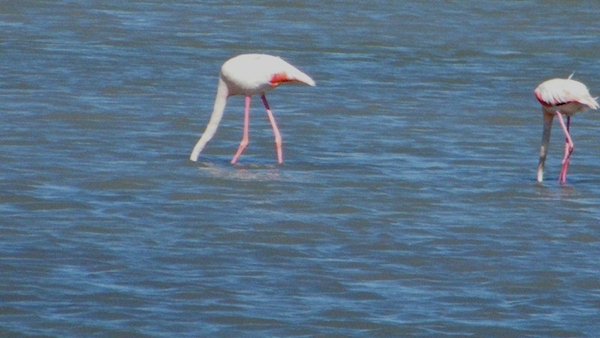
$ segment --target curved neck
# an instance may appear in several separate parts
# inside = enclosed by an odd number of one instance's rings
[[[537,172],[537,181],[542,183],[543,179],[543,175],[546,157],[547,157],[548,150],[551,133],[551,129],[554,116],[554,114],[549,114],[544,111],[543,113],[544,121],[544,126],[543,130],[542,143],[540,149],[540,155]]]
[[[212,114],[205,130],[201,137],[195,146],[190,156],[190,160],[196,161],[200,153],[216,132],[225,110],[226,104],[227,99],[229,95],[229,91],[227,85],[220,76],[217,91]]]

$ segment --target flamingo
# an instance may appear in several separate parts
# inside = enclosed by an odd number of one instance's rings
[[[544,121],[544,125],[540,155],[537,171],[537,181],[542,183],[545,160],[547,155],[553,119],[556,115],[567,140],[566,141],[564,155],[562,162],[562,167],[558,181],[561,184],[565,184],[570,157],[575,147],[569,132],[570,122],[571,116],[586,109],[592,109],[596,110],[599,106],[595,98],[591,96],[587,88],[583,83],[571,79],[573,74],[566,79],[555,78],[541,83],[534,91],[537,100],[541,103]],[[566,115],[566,125],[562,116]]]
[[[283,162],[281,145],[282,139],[273,115],[266,98],[265,93],[282,83],[289,82],[302,83],[311,86],[315,86],[315,82],[310,77],[279,57],[263,54],[241,54],[226,61],[221,68],[213,111],[205,131],[195,146],[190,156],[190,160],[196,162],[200,153],[208,142],[215,134],[225,109],[227,98],[236,95],[245,95],[245,107],[243,137],[236,154],[231,161],[232,165],[236,163],[239,157],[249,143],[249,116],[251,96],[256,94],[260,95],[275,136],[275,143],[279,165]]]

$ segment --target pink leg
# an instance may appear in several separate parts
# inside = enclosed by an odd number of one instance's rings
[[[283,161],[282,160],[282,139],[271,110],[266,99],[266,97],[264,94],[260,96],[262,100],[266,109],[267,114],[270,122],[272,126],[275,137],[275,142],[277,153],[278,158],[278,162],[280,165]]]
[[[561,172],[559,176],[559,183],[566,183],[566,179],[568,168],[568,167],[570,160],[570,152],[569,148],[570,148],[568,143],[566,143],[565,146],[564,156],[563,158]],[[572,153],[572,148],[571,151]]]
[[[234,164],[236,163],[239,157],[242,153],[249,143],[249,119],[250,107],[251,97],[246,95],[245,102],[244,125],[243,136],[236,154],[235,155],[230,163]]]
[[[567,117],[567,124],[565,125],[562,115],[558,112],[556,112],[557,117],[558,115],[558,120],[565,135],[566,139],[565,149],[561,172],[559,176],[559,183],[566,183],[566,178],[570,157],[574,149],[574,144],[571,139],[569,131],[570,121],[570,117]]]

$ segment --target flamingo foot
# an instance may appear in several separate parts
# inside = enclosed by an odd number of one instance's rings
[[[238,148],[238,150],[237,152],[231,161],[231,164],[235,164],[242,153],[245,149],[249,143],[248,139],[243,139],[245,140],[242,140]]]

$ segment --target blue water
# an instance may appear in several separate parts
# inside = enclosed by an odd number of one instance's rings
[[[598,52],[600,5],[593,2],[525,1],[434,2],[382,1],[345,2],[302,1],[230,3],[201,1],[62,1],[0,2],[0,337],[202,337],[206,336],[517,337],[594,337],[600,329],[600,262],[600,144],[596,136],[600,121],[596,111],[578,114],[571,121],[575,147],[566,187],[557,184],[564,139],[555,125],[544,184],[534,181],[543,120],[532,90],[543,80],[571,75],[586,84],[594,97],[600,94]],[[230,97],[221,127],[195,164],[187,158],[209,119],[220,65],[231,56],[251,52],[277,54],[314,78],[318,86],[282,86],[267,94],[283,136],[284,165],[277,165],[272,133],[260,100],[253,98],[249,147],[236,165],[229,164],[241,139],[243,97]]]

